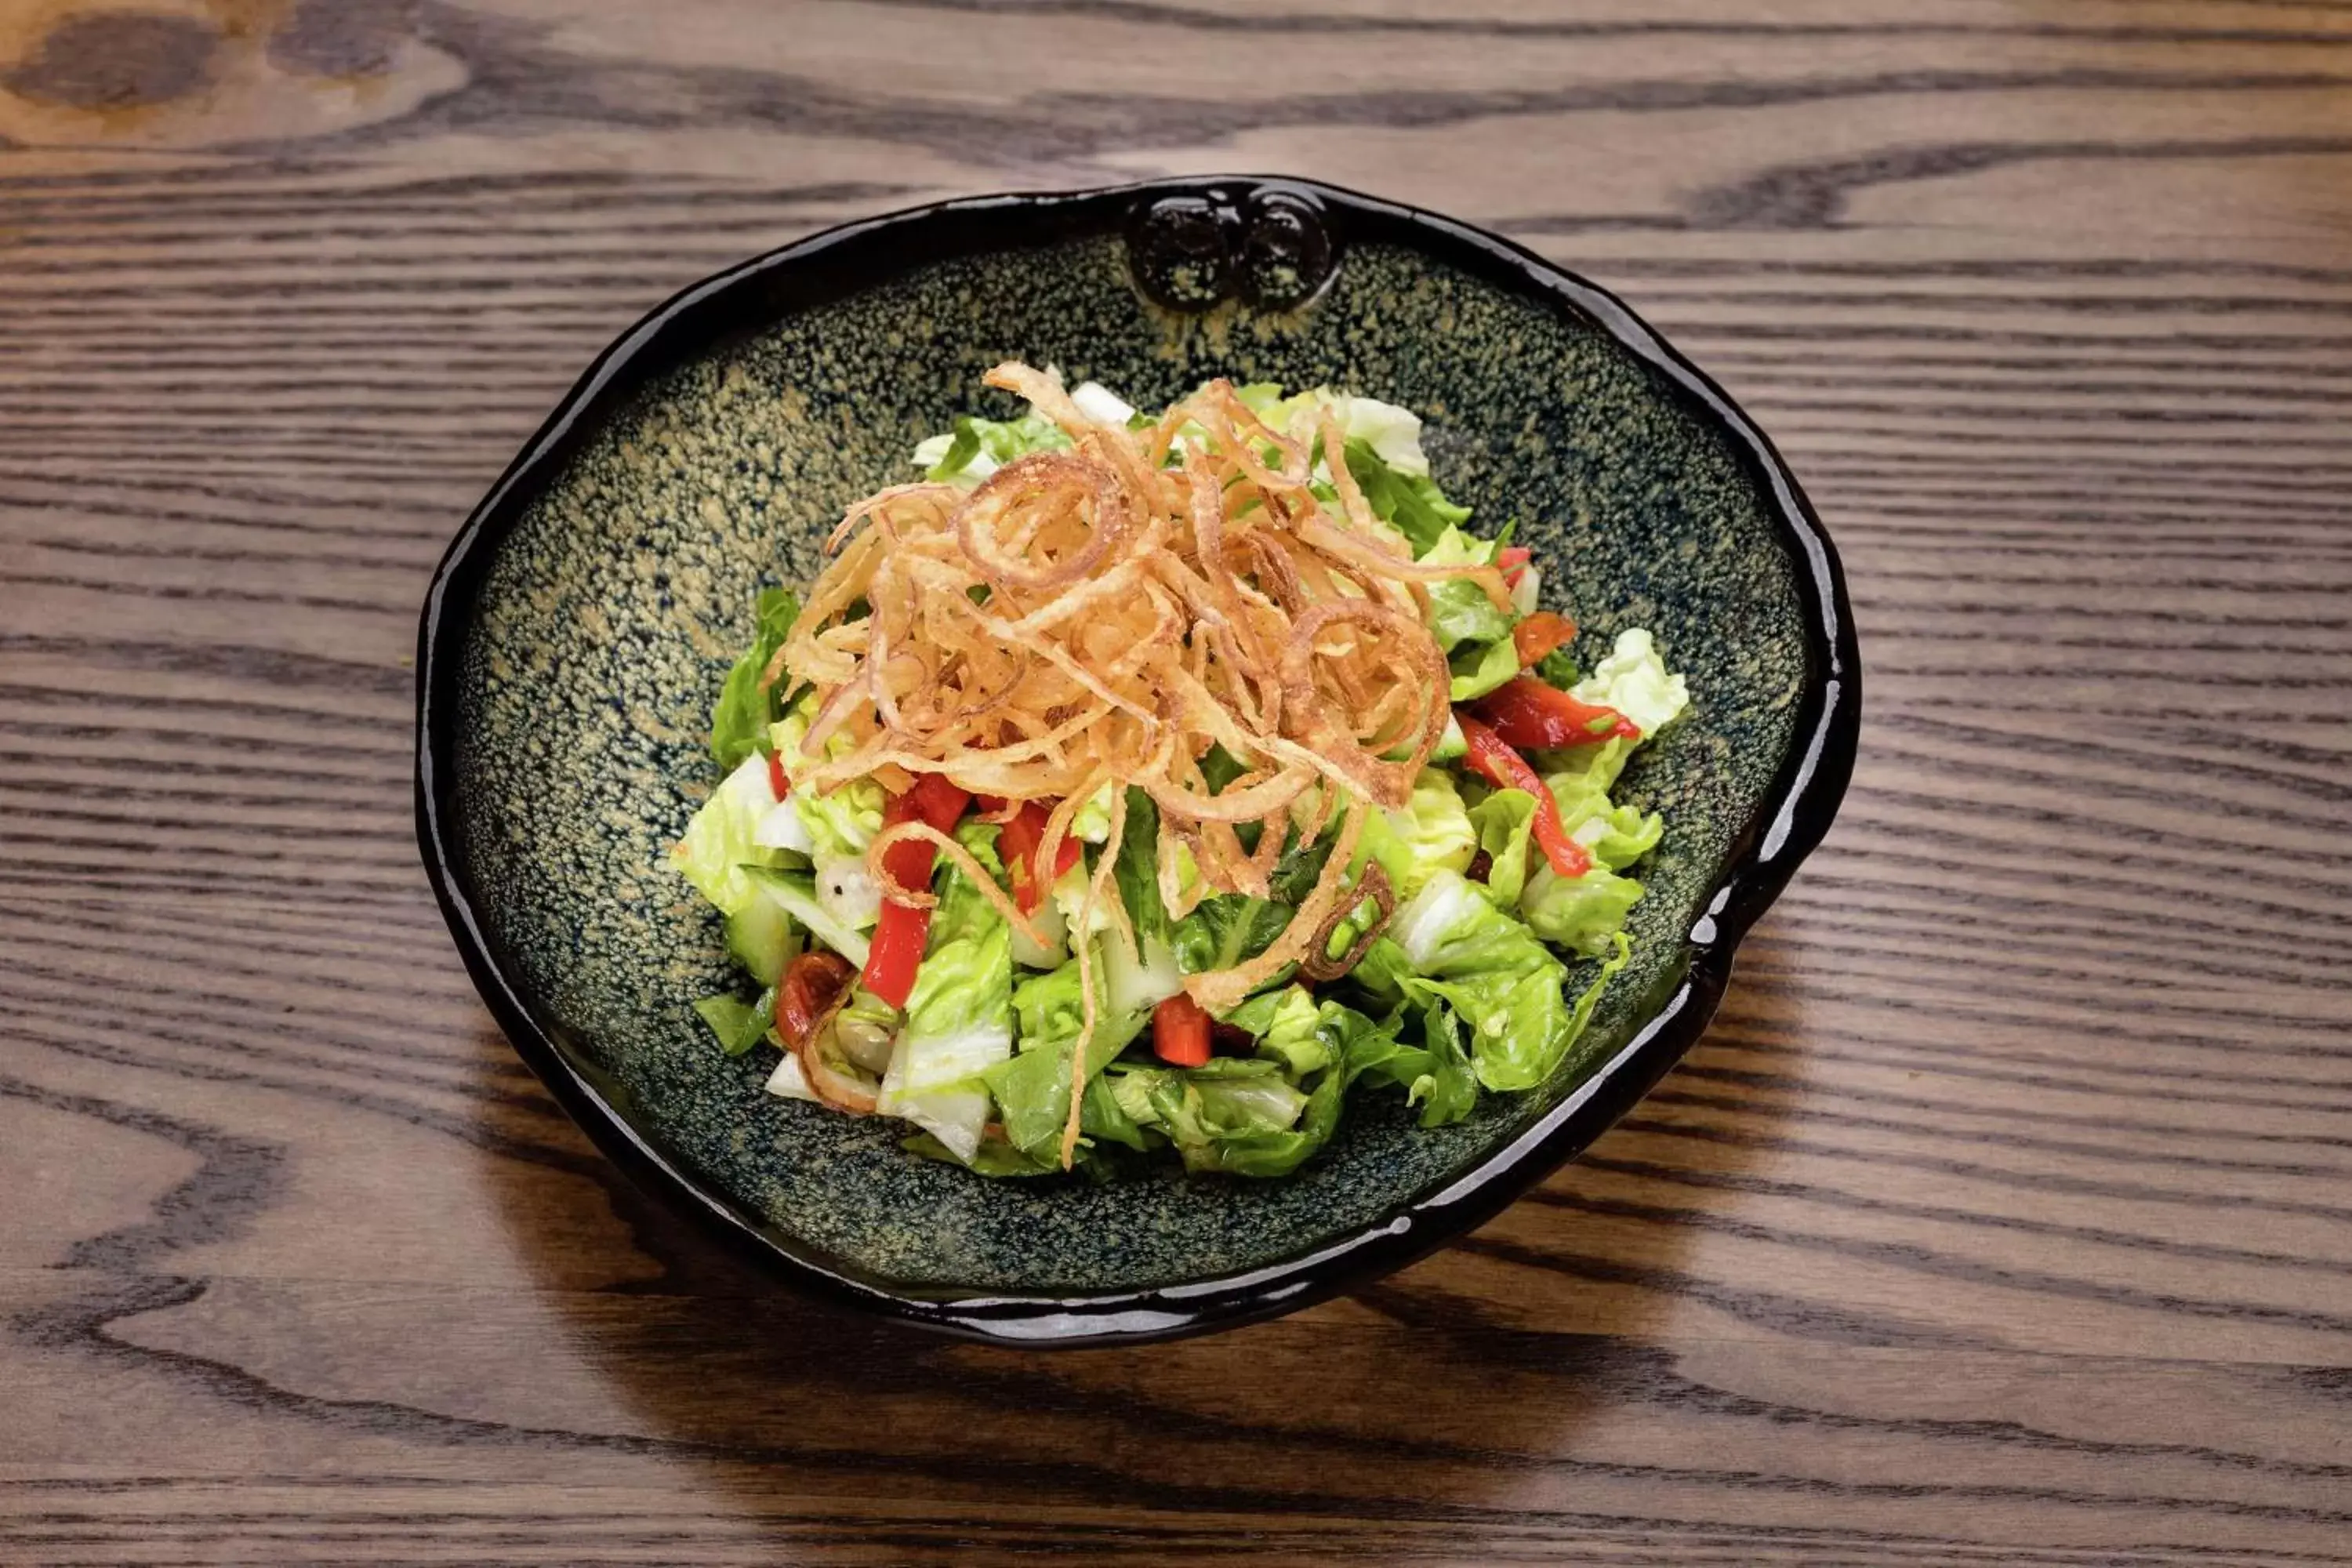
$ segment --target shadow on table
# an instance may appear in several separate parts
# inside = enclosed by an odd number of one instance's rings
[[[713,1506],[773,1517],[786,1466],[790,1496],[964,1498],[999,1509],[1075,1506],[1318,1513],[1561,1506],[1557,1458],[1605,1456],[1607,1439],[1587,1432],[1609,1407],[1654,1397],[1673,1360],[1662,1344],[1670,1317],[1685,1334],[1711,1315],[1741,1316],[1740,1293],[1685,1271],[1702,1226],[1762,1159],[1783,1106],[1741,1106],[1731,1139],[1688,1100],[1722,1095],[1704,1066],[1675,1075],[1591,1153],[1464,1242],[1349,1297],[1277,1321],[1167,1345],[1032,1353],[952,1342],[806,1300],[673,1220],[599,1160],[593,1167],[625,1231],[551,1223],[547,1184],[513,1162],[491,1162],[516,1250],[544,1283],[547,1302],[568,1320],[572,1346],[636,1421],[633,1437],[706,1465]],[[1735,988],[1725,1016],[1736,1031],[1768,1012],[1784,1038],[1797,1036],[1793,989],[1769,984]],[[628,1281],[601,1292],[577,1289],[583,1277]],[[583,1182],[566,1184],[583,1205],[596,1202]]]

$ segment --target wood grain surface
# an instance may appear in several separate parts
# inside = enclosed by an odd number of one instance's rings
[[[2352,5],[2148,0],[0,0],[0,1563],[971,1563],[1035,1552],[1086,1563],[2352,1563]],[[411,650],[422,587],[458,521],[593,353],[645,309],[702,273],[839,219],[950,194],[1230,168],[1307,173],[1484,222],[1616,288],[1727,384],[1782,444],[1844,550],[1869,670],[1864,756],[1837,829],[1748,947],[1721,1018],[1686,1064],[1586,1158],[1472,1237],[1370,1290],[1281,1322],[1165,1348],[1039,1358],[908,1338],[790,1300],[658,1225],[518,1065],[475,998],[428,898],[411,837]]]

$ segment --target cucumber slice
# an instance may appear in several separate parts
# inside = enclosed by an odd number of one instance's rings
[[[739,912],[726,919],[729,949],[758,982],[768,986],[775,984],[802,946],[799,931],[782,904],[763,891],[755,889],[755,895]]]
[[[870,950],[870,937],[836,919],[816,898],[813,875],[746,865],[739,868],[761,893],[764,901],[772,901],[811,933],[820,942],[863,970]]]
[[[1457,721],[1449,714],[1444,732],[1431,754],[1431,762],[1444,762],[1458,759],[1467,754],[1466,740]]]

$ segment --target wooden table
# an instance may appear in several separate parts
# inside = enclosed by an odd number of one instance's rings
[[[92,1563],[969,1563],[1029,1551],[1094,1563],[2311,1563],[2352,1559],[2352,6],[1985,0],[9,0],[0,6],[0,1562]],[[458,520],[598,347],[695,277],[839,219],[954,193],[1233,168],[1306,172],[1483,221],[1616,287],[1731,387],[1782,443],[1844,550],[1869,667],[1864,754],[1837,830],[1749,944],[1722,1017],[1686,1064],[1585,1160],[1468,1240],[1364,1293],[1277,1323],[1165,1348],[1041,1359],[904,1337],[808,1307],[663,1229],[519,1067],[470,990],[419,875],[411,827],[411,650],[422,587]]]

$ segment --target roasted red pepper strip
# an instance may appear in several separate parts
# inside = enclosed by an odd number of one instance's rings
[[[1010,873],[1015,904],[1024,914],[1034,911],[1042,901],[1045,889],[1035,874],[1034,859],[1047,815],[1036,802],[1027,802],[1000,830],[998,854]]]
[[[1572,640],[1576,634],[1576,626],[1565,617],[1549,611],[1537,611],[1526,616],[1513,628],[1512,637],[1519,662],[1523,668],[1531,668],[1552,651]]]
[[[1531,559],[1531,549],[1517,546],[1504,546],[1498,551],[1495,559],[1507,585],[1515,586]]]
[[[973,797],[969,793],[955,785],[942,774],[919,774],[914,784],[902,798],[909,802],[913,816],[926,822],[938,832],[946,833],[959,821]]]
[[[827,951],[814,950],[794,957],[780,979],[775,1005],[777,1032],[788,1047],[795,1048],[803,1043],[856,973],[846,959]]]
[[[773,795],[780,803],[788,796],[789,781],[784,770],[780,753],[771,752],[766,757],[769,779]]]
[[[1177,1067],[1203,1067],[1211,1058],[1211,1017],[1189,995],[1180,993],[1159,1003],[1153,1013],[1153,1051],[1162,1060]]]
[[[1496,787],[1519,789],[1531,795],[1538,804],[1532,827],[1535,839],[1554,871],[1563,878],[1580,877],[1591,868],[1589,852],[1567,834],[1551,793],[1528,762],[1483,722],[1458,709],[1455,715],[1467,746],[1465,764]]]
[[[895,1007],[903,1007],[909,994],[927,942],[931,910],[885,900],[880,910],[862,978],[866,990]]]
[[[1060,846],[1051,875],[1045,875],[1036,860],[1052,806],[1041,799],[1024,803],[1019,813],[1002,828],[998,845],[999,854],[1011,874],[1016,906],[1027,914],[1041,906],[1048,888],[1081,857],[1082,842],[1074,835],[1066,835]]]
[[[1613,738],[1639,739],[1641,732],[1629,718],[1608,707],[1588,704],[1534,678],[1523,675],[1511,679],[1475,703],[1476,711],[1506,744],[1526,750],[1542,750],[1595,743]]]
[[[866,990],[894,1006],[904,1006],[927,942],[931,910],[885,898],[862,978]],[[943,834],[950,829],[970,803],[971,796],[939,774],[923,774],[906,793],[890,797],[885,810],[885,826],[919,819]],[[937,851],[932,845],[918,840],[891,845],[883,857],[893,882],[910,889],[928,884]]]

